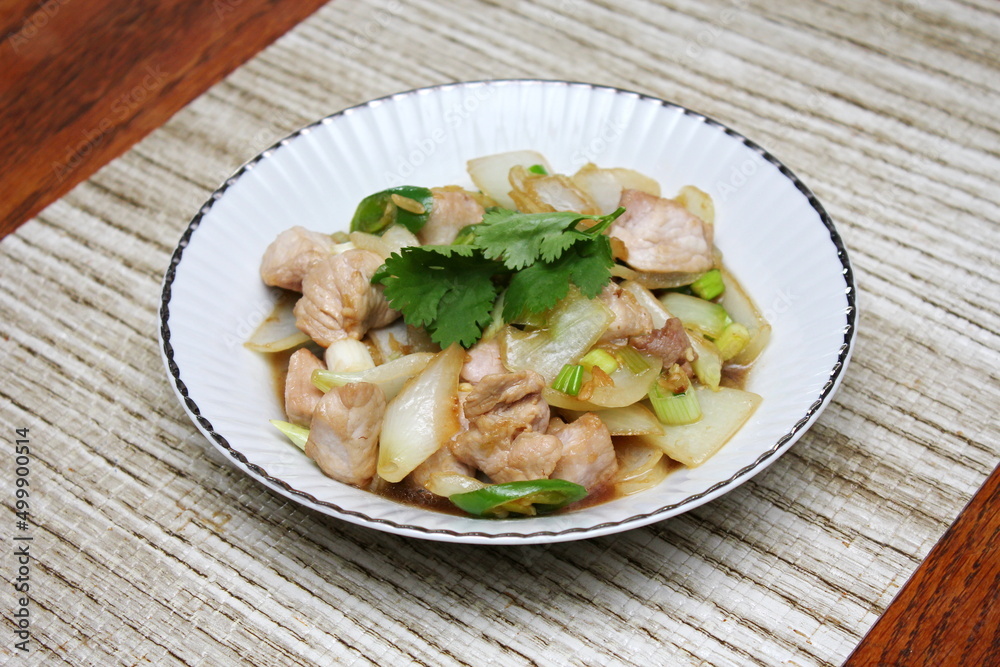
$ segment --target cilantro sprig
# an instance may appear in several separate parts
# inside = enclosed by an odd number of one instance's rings
[[[407,247],[389,257],[372,278],[372,282],[383,285],[390,305],[400,311],[408,324],[425,327],[434,341],[444,347],[456,341],[467,348],[480,339],[499,295],[504,294],[502,317],[505,322],[518,321],[550,309],[567,294],[571,282],[586,296],[594,299],[610,280],[613,261],[610,242],[603,233],[625,210],[621,208],[606,216],[594,216],[568,212],[526,214],[500,208],[490,208],[479,223],[465,230],[460,245]]]

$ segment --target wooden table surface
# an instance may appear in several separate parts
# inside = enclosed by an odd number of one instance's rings
[[[0,654],[34,664],[466,664],[1000,665],[1000,461],[996,409],[1000,405],[998,232],[1000,153],[1000,7],[985,0],[814,3],[554,0],[512,3],[393,0],[279,3],[273,0],[34,2],[14,0],[0,7],[0,249],[0,423],[7,453],[0,493],[11,513],[1,533],[6,625]],[[763,144],[793,169],[822,199],[847,242],[861,286],[861,334],[840,394],[812,430],[780,462],[730,494],[678,518],[616,536],[548,547],[474,548],[407,540],[327,519],[289,503],[240,475],[200,437],[175,401],[161,366],[155,332],[160,280],[173,247],[200,203],[238,165],[298,126],[347,106],[389,93],[446,81],[513,77],[583,80],[651,93],[713,116]]]

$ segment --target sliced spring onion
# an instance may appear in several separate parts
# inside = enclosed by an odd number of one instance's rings
[[[609,375],[613,373],[621,366],[616,358],[606,350],[599,348],[595,348],[590,351],[580,360],[580,364],[587,370],[591,370],[595,366],[599,368]]]
[[[720,336],[716,339],[715,344],[723,360],[728,360],[733,358],[740,354],[747,345],[751,339],[751,335],[747,327],[737,322],[733,322],[728,325]]]
[[[541,175],[548,175],[549,173],[545,166],[540,164],[534,164],[527,168],[530,173]]]
[[[672,394],[663,390],[658,383],[653,383],[648,394],[650,402],[657,417],[661,423],[668,425],[678,425],[695,423],[701,418],[702,414],[696,393],[689,388],[686,392],[679,394]]]
[[[333,342],[326,350],[324,355],[327,369],[334,372],[354,372],[374,368],[375,364],[367,346],[363,343],[352,338],[345,338]]]
[[[452,245],[470,245],[474,243],[476,231],[479,225],[477,224],[471,224],[461,228],[452,243]]]
[[[575,364],[565,364],[552,384],[553,389],[572,396],[578,395],[582,386],[583,372],[583,366]]]
[[[718,297],[724,292],[725,288],[721,272],[717,269],[712,269],[702,275],[690,285],[690,288],[695,295],[706,300],[712,300]]]
[[[639,375],[646,371],[649,367],[648,361],[636,350],[629,346],[625,346],[614,351],[614,354],[618,361],[634,374]]]
[[[585,497],[588,493],[585,487],[568,481],[557,479],[539,479],[490,485],[475,491],[455,494],[449,497],[452,502],[461,509],[473,515],[491,518],[504,518],[512,513],[531,516],[541,513],[549,513]]]
[[[725,309],[721,305],[696,297],[674,292],[668,292],[661,297],[661,301],[667,310],[675,317],[679,318],[687,329],[695,329],[714,339],[721,335],[727,324],[731,321]]]
[[[401,390],[406,381],[420,373],[436,355],[428,352],[405,355],[373,368],[352,372],[337,372],[319,369],[313,371],[311,378],[312,384],[325,393],[334,387],[356,382],[368,382],[378,385],[384,392],[387,400],[392,400]]]
[[[304,450],[309,436],[310,430],[309,428],[288,422],[279,420],[270,420],[270,423],[283,433],[294,444],[299,448]]]

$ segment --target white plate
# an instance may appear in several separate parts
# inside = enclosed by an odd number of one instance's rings
[[[856,330],[855,287],[846,251],[829,217],[809,190],[776,159],[745,137],[702,115],[661,100],[621,90],[579,83],[516,80],[460,83],[410,91],[347,109],[303,128],[244,165],[203,205],[178,244],[163,283],[160,338],[165,365],[183,405],[204,435],[240,468],[278,493],[333,517],[401,535],[454,542],[500,544],[555,542],[592,537],[634,528],[685,512],[723,494],[765,468],[798,439],[831,400],[849,359]],[[716,240],[726,262],[761,307],[773,326],[772,341],[751,375],[748,388],[764,398],[755,415],[721,451],[697,469],[676,471],[655,489],[575,512],[545,517],[492,521],[452,516],[403,505],[333,481],[267,423],[282,415],[267,361],[241,344],[270,309],[274,294],[260,282],[258,267],[263,251],[279,232],[295,224],[328,232],[345,229],[360,198],[391,185],[471,185],[464,167],[469,158],[522,148],[538,149],[560,173],[572,173],[586,162],[633,168],[658,180],[668,196],[690,183],[712,194],[717,208]]]

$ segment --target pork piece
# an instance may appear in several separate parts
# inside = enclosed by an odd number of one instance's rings
[[[336,242],[328,235],[308,230],[300,226],[295,226],[279,234],[266,250],[263,256],[260,269],[261,276],[264,284],[302,292],[302,281],[312,266],[322,259],[330,255]]]
[[[562,442],[562,454],[550,477],[556,479],[562,479],[584,486],[589,492],[607,482],[616,474],[618,467],[617,460],[610,433],[604,423],[593,413],[587,413],[576,420],[568,424],[557,418],[551,420],[547,434],[556,436]]]
[[[341,482],[359,487],[366,487],[375,475],[379,436],[386,407],[386,399],[383,392],[377,385],[370,383],[352,383],[339,387],[335,387],[325,394],[315,408],[305,449],[305,454],[315,461],[325,474]]]
[[[705,272],[714,266],[713,247],[713,228],[675,201],[635,190],[625,189],[619,203],[627,209],[609,228],[609,236],[620,239],[627,251],[626,262],[635,269],[642,271],[665,273],[676,272]]]
[[[290,355],[284,389],[284,397],[285,411],[289,422],[304,426],[309,426],[314,410],[324,393],[312,384],[311,377],[314,370],[326,368],[324,362],[318,358],[307,349],[301,348]]]
[[[314,265],[303,279],[303,295],[294,307],[297,327],[322,346],[327,347],[334,341],[348,337],[360,340],[369,329],[388,325],[399,316],[399,312],[390,308],[381,285],[372,285],[370,279],[383,262],[379,255],[368,250],[352,249],[345,252],[325,258]]]
[[[426,488],[432,475],[439,473],[456,473],[472,477],[476,473],[472,467],[463,463],[456,458],[448,446],[443,446],[422,463],[405,478],[408,484],[420,488]]]
[[[535,371],[487,375],[472,387],[464,402],[464,414],[469,426],[457,435],[452,444],[452,451],[459,460],[483,472],[496,483],[549,477],[560,455],[561,443],[556,439],[543,436],[550,417],[549,405],[540,397],[546,381]]]
[[[614,314],[614,319],[608,329],[600,340],[607,341],[626,338],[650,333],[653,329],[652,317],[646,309],[641,306],[636,298],[632,293],[622,289],[615,282],[610,282],[602,291],[598,297]]]
[[[439,188],[432,188],[433,200],[431,211],[424,226],[417,234],[422,245],[447,245],[452,243],[461,229],[468,225],[481,222],[485,209],[471,194],[461,189]]]
[[[499,342],[496,337],[489,340],[481,340],[466,351],[466,359],[460,374],[461,380],[465,382],[476,383],[482,380],[485,376],[495,374],[502,374],[507,372],[501,360]]]
[[[637,349],[662,359],[664,368],[668,368],[676,363],[680,364],[696,361],[697,355],[679,318],[669,318],[661,328],[646,335],[633,337],[629,341],[631,345]]]

